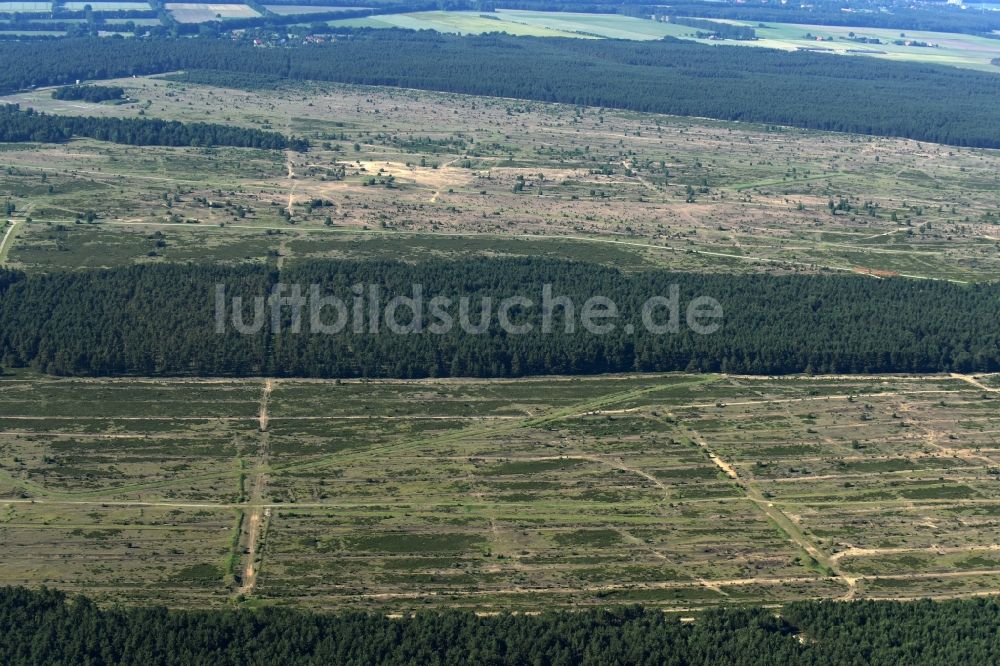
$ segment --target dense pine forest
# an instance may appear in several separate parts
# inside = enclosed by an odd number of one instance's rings
[[[112,100],[119,100],[125,98],[125,92],[123,88],[115,86],[89,86],[74,85],[61,87],[53,91],[52,98],[60,100],[77,100],[95,103]]]
[[[301,151],[308,149],[308,141],[297,138],[287,138],[279,133],[212,123],[186,123],[145,118],[109,118],[51,115],[9,104],[0,106],[0,142],[26,142],[61,143],[76,137],[85,137],[116,143],[134,145],[189,146],[228,146],[270,149],[293,149]]]
[[[243,42],[208,38],[125,40],[65,39],[56,50],[46,41],[0,42],[0,60],[8,65],[0,73],[0,92],[11,92],[35,86],[73,83],[76,79],[96,79],[197,69],[216,70],[220,84],[230,72],[245,84],[248,73],[276,77],[405,87],[734,120],[782,124],[815,129],[895,136],[964,146],[1000,147],[1000,76],[939,66],[890,62],[870,58],[705,45],[669,39],[653,42],[529,38],[494,35],[460,37],[426,32],[345,30],[346,35],[330,44],[260,49]]]
[[[202,664],[360,664],[535,664],[548,665],[605,664],[696,665],[703,664],[814,665],[841,664],[921,665],[988,664],[1000,661],[1000,602],[983,599],[941,602],[796,602],[776,612],[758,608],[724,608],[701,613],[693,623],[684,623],[655,609],[624,607],[603,610],[481,617],[469,612],[428,612],[398,619],[362,613],[316,614],[281,609],[243,610],[172,611],[162,608],[101,608],[83,597],[70,598],[57,591],[0,587],[0,663],[10,666],[45,664],[133,665],[142,666]]]
[[[345,377],[511,376],[646,371],[723,371],[755,374],[972,371],[1000,370],[1000,331],[996,326],[1000,287],[847,276],[714,275],[653,272],[628,275],[595,265],[544,259],[483,259],[419,263],[329,261],[294,263],[280,272],[264,266],[219,267],[159,265],[27,277],[11,270],[0,274],[0,364],[62,375],[243,375]],[[232,297],[243,297],[240,324],[249,327],[255,316],[254,297],[267,297],[277,282],[301,285],[303,296],[315,283],[321,296],[338,296],[349,312],[335,335],[313,332],[309,307],[303,308],[299,334],[292,331],[292,307],[280,308],[280,332],[272,336],[271,310],[261,303],[261,331],[241,334],[233,325]],[[421,284],[424,303],[419,330],[400,335],[383,323],[376,331],[366,324],[372,302],[380,313],[394,296],[413,296],[413,284]],[[679,326],[677,332],[649,332],[640,315],[642,304],[655,295],[670,299],[675,285]],[[614,330],[598,335],[583,329],[580,317],[586,299],[597,295],[613,299],[618,309]],[[698,295],[716,299],[724,310],[719,330],[706,336],[686,326],[686,309]],[[576,330],[566,332],[566,310],[555,305],[545,333],[541,288],[551,283],[551,296],[573,299]],[[501,299],[522,295],[534,303],[508,311],[513,324],[532,324],[531,332],[506,334],[498,324]],[[455,324],[444,334],[430,328],[445,321],[428,307],[434,295],[453,299],[445,311]],[[375,285],[377,299],[364,292],[360,316],[354,316],[353,284]],[[216,332],[216,285],[225,287],[224,330]],[[415,320],[408,306],[397,310],[395,321],[405,328]],[[673,305],[655,310],[653,323],[668,325]],[[458,298],[469,297],[465,330],[460,324]],[[327,309],[320,322],[331,327],[338,319],[336,309]],[[482,332],[474,332],[484,310],[490,315]]]

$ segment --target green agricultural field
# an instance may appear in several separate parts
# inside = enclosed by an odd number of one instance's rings
[[[698,29],[661,20],[644,19],[620,15],[518,10],[498,10],[492,13],[436,11],[334,21],[330,25],[349,25],[359,27],[396,27],[468,34],[503,32],[514,35],[527,35],[644,40],[660,39],[666,36],[704,43],[775,48],[786,50],[806,49],[827,51],[843,55],[864,55],[894,60],[924,62],[995,72],[1000,71],[990,60],[1000,57],[1000,42],[989,38],[963,34],[831,26],[733,21],[719,21],[754,27],[758,37],[756,41],[713,41],[695,36]],[[882,44],[866,44],[854,40],[861,37],[878,38]],[[899,45],[892,43],[898,40],[911,43]],[[920,41],[934,46],[917,46]]]
[[[362,8],[358,7],[303,5],[265,5],[266,10],[274,14],[283,16],[290,15],[305,15],[319,13],[345,11],[353,11]]]
[[[332,26],[340,25],[362,27],[396,27],[412,29],[427,29],[460,34],[480,34],[492,32],[504,32],[508,34],[555,37],[633,39],[641,40],[658,39],[667,35],[679,37],[690,32],[690,28],[619,15],[602,15],[560,12],[541,12],[518,10],[499,10],[495,12],[455,11],[437,11],[392,15],[382,15],[361,19],[349,19],[329,22]]]
[[[434,11],[404,14],[384,15],[362,18],[335,20],[327,22],[332,26],[387,28],[400,28],[418,30],[432,30],[460,34],[480,34],[492,32],[504,32],[511,35],[553,37],[580,37],[581,35],[554,27],[513,21],[478,12],[457,12]]]
[[[53,379],[17,374],[0,378],[0,531],[5,545],[0,584],[53,585],[107,599],[198,607],[236,602],[405,612],[428,607],[462,607],[481,611],[640,602],[675,609],[808,598],[959,596],[997,590],[1000,556],[994,525],[1000,506],[997,377],[760,378],[706,375],[659,375],[489,380],[384,381]]]
[[[0,2],[0,14],[6,14],[23,12],[27,13],[50,12],[52,8],[52,2],[46,2],[31,1],[21,2],[6,2]]]
[[[134,2],[130,1],[116,2],[87,2],[80,0],[77,1],[64,2],[63,7],[68,10],[73,11],[82,11],[89,5],[94,12],[137,11],[149,11],[151,8],[148,2]]]
[[[42,37],[65,36],[66,33],[62,31],[39,31],[17,30],[0,30],[0,36],[15,37],[27,36],[38,37]]]
[[[239,18],[253,18],[261,15],[248,5],[240,4],[187,3],[186,3],[166,3],[164,6],[179,23],[200,23],[209,21]]]
[[[769,23],[764,27],[745,22],[733,22],[754,27],[759,39],[754,42],[730,42],[737,44],[746,44],[790,50],[800,48],[818,48],[840,54],[866,55],[893,60],[923,62],[996,72],[1000,70],[989,61],[1000,56],[1000,43],[993,39],[964,34],[868,28]],[[859,38],[872,38],[880,40],[880,44],[860,43],[854,40]],[[832,41],[817,41],[816,37],[822,39],[832,38]],[[895,44],[896,41],[904,41],[902,45]],[[915,45],[921,42],[930,46]]]
[[[149,26],[160,25],[159,19],[144,19],[110,18],[103,18],[103,24],[110,26],[121,25],[129,23],[138,26]]]
[[[538,12],[519,10],[501,10],[496,13],[504,20],[515,24],[552,27],[581,36],[588,35],[614,39],[643,40],[659,39],[665,36],[680,37],[693,32],[693,28],[621,15],[553,12]]]

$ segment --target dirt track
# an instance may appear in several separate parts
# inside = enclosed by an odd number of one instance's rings
[[[258,418],[260,435],[260,440],[257,459],[252,477],[250,495],[251,506],[242,540],[246,552],[242,583],[238,590],[239,594],[245,596],[251,595],[256,585],[259,570],[255,563],[263,534],[266,530],[266,521],[270,514],[270,509],[261,505],[266,483],[266,470],[269,454],[269,436],[267,431],[269,423],[269,402],[275,383],[273,379],[265,379],[263,388]]]

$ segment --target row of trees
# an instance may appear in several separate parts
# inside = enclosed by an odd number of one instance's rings
[[[73,85],[58,88],[52,92],[52,98],[59,100],[64,100],[85,101],[93,103],[97,103],[105,101],[124,99],[125,93],[123,88],[116,86]]]
[[[309,146],[307,139],[287,138],[279,133],[212,123],[186,123],[158,119],[134,118],[76,117],[44,114],[31,109],[22,110],[18,105],[1,105],[0,110],[0,142],[26,142],[61,143],[76,137],[86,137],[109,142],[132,145],[191,146],[228,146],[270,149],[291,149],[305,151]]]
[[[834,0],[820,0],[808,3],[747,3],[730,0],[719,2],[715,0],[681,0],[670,4],[670,12],[676,15],[758,22],[777,22],[814,25],[849,26],[903,30],[949,32],[988,36],[993,30],[1000,30],[1000,14],[987,10],[932,3],[915,4],[899,0],[880,2],[876,0],[855,0],[851,2],[851,11],[844,11],[844,3]],[[644,14],[662,13],[663,9],[648,3],[639,3],[647,6],[642,8]],[[521,4],[533,0],[509,0]]]
[[[26,366],[57,375],[252,375],[337,377],[511,376],[639,371],[722,371],[755,374],[974,371],[1000,371],[999,285],[964,286],[897,279],[875,280],[859,276],[710,275],[652,272],[629,275],[595,265],[546,259],[482,259],[420,263],[330,261],[293,263],[280,272],[264,266],[223,267],[164,265],[33,276],[8,271],[0,282],[0,364],[10,367]],[[275,311],[263,299],[258,314],[254,299],[268,297],[278,282],[300,286],[303,297],[316,284],[319,296],[337,297],[343,305],[304,304],[297,332],[291,306],[278,307],[278,325],[271,322]],[[618,316],[595,321],[612,327],[597,334],[583,324],[584,303],[595,295],[613,300]],[[694,321],[719,328],[707,335],[687,323],[688,308],[701,295],[717,300],[722,318]],[[390,318],[385,309],[395,296],[414,298],[414,285],[421,285],[423,309],[415,318],[409,305],[397,307]],[[528,324],[529,331],[514,331],[501,320],[501,301],[514,296],[532,300],[507,310],[508,325]],[[543,285],[550,285],[551,317],[543,318]],[[431,297],[451,298],[439,312],[431,310]],[[648,316],[653,328],[642,317],[643,304],[658,296]],[[557,296],[572,300],[572,312],[558,305]],[[350,288],[367,284],[359,298]],[[463,321],[460,298],[468,298]],[[322,326],[312,326],[314,309]]]
[[[68,598],[58,591],[0,587],[0,661],[6,665],[71,664],[138,666],[265,663],[292,666],[312,664],[370,665],[431,664],[462,666],[472,664],[570,666],[580,664],[688,665],[751,664],[765,666],[866,664],[913,665],[991,664],[1000,660],[1000,642],[994,629],[1000,622],[1000,602],[982,599],[941,602],[793,602],[779,613],[764,608],[721,608],[703,612],[690,624],[657,610],[634,607],[481,617],[466,611],[424,612],[395,619],[365,613],[320,614],[285,609],[176,611],[163,608],[101,608],[84,597]]]
[[[709,35],[724,39],[743,40],[756,40],[756,32],[752,27],[694,18],[672,16],[669,20],[674,24],[697,28],[701,31],[698,35]]]
[[[252,75],[300,80],[307,79],[416,88],[745,121],[773,123],[817,129],[887,135],[965,146],[1000,147],[1000,78],[985,72],[866,58],[842,58],[824,54],[708,45],[672,40],[650,42],[559,40],[492,35],[463,37],[422,32],[385,30],[355,32],[352,37],[326,44],[264,49],[220,39],[91,40],[67,39],[54,43],[37,41],[0,43],[0,60],[8,65],[0,73],[0,93],[32,86],[72,83],[75,79],[95,79],[203,68],[237,74],[242,83]]]

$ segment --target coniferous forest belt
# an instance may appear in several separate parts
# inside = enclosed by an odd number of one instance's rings
[[[18,105],[0,105],[0,142],[25,142],[62,143],[74,137],[85,137],[116,143],[134,145],[191,146],[224,146],[305,150],[309,144],[305,139],[287,138],[279,133],[212,123],[168,121],[162,119],[82,117],[51,115],[37,112],[32,109],[21,110]]]
[[[95,103],[112,100],[122,100],[125,96],[125,90],[117,86],[112,87],[91,85],[74,85],[58,88],[52,92],[52,98],[60,100],[80,100]]]
[[[145,39],[141,40],[63,39],[55,49],[46,41],[0,42],[0,92],[11,92],[32,86],[70,84],[79,79],[96,79],[197,69],[214,70],[224,85],[227,72],[244,85],[248,74],[282,78],[393,86],[775,124],[816,129],[893,136],[965,146],[1000,148],[1000,75],[942,66],[891,62],[871,58],[699,44],[670,39],[651,42],[530,38],[493,35],[462,37],[422,32],[359,30],[328,44],[265,48],[218,38]]]
[[[394,619],[366,613],[320,614],[283,609],[176,611],[159,608],[100,608],[84,597],[69,598],[56,591],[0,587],[0,662],[6,665],[69,664],[157,666],[198,664],[229,665],[263,663],[290,665],[502,664],[601,665],[607,664],[678,665],[754,664],[759,666],[868,664],[903,665],[992,664],[1000,660],[1000,648],[994,628],[1000,624],[1000,604],[995,600],[980,599],[942,602],[806,601],[785,605],[777,615],[772,608],[722,608],[702,612],[693,623],[683,623],[657,609],[622,607],[608,610],[550,611],[537,615],[502,615],[481,617],[467,611],[426,612]]]
[[[11,271],[0,272],[0,364],[9,368],[26,366],[59,375],[255,375],[327,377],[509,376],[647,371],[718,371],[761,374],[974,371],[1000,371],[1000,284],[962,286],[939,282],[842,276],[713,275],[658,272],[627,274],[595,265],[546,259],[481,259],[414,264],[337,261],[294,263],[279,273],[262,265],[233,267],[163,265],[31,276]],[[254,298],[268,296],[277,282],[300,286],[304,297],[315,283],[318,296],[338,296],[344,304],[343,321],[336,307],[320,311],[319,324],[339,330],[313,329],[311,309],[303,308],[299,332],[294,332],[292,307],[279,308],[278,327],[272,328],[272,309],[262,302],[261,329],[253,332]],[[414,297],[414,284],[420,284],[424,302],[420,332],[399,333],[415,321],[407,305],[395,310],[396,333],[382,320],[376,331],[368,324],[373,303],[380,314],[395,296]],[[687,309],[699,295],[716,299],[724,312],[714,333],[700,334],[687,326]],[[584,329],[582,313],[587,298],[604,295],[618,308],[618,318],[592,320],[614,328],[600,335]],[[641,305],[655,295],[669,300],[653,311],[652,323],[669,327],[674,301],[680,318],[677,330],[650,331],[640,317]],[[546,333],[542,305],[544,284],[551,284],[550,297],[573,300],[575,331],[566,333],[566,309],[555,302]],[[500,325],[499,301],[516,295],[534,302],[508,310],[510,324],[531,324],[531,331],[515,335]],[[432,296],[450,297],[453,325],[446,333],[432,332],[444,322],[428,306]],[[244,333],[233,324],[233,297],[242,297],[241,317]],[[469,298],[465,322],[460,317],[459,298]],[[476,334],[483,310],[489,312],[485,330]],[[351,289],[353,285],[367,285],[360,298]],[[217,319],[220,302],[223,308],[221,330]]]

